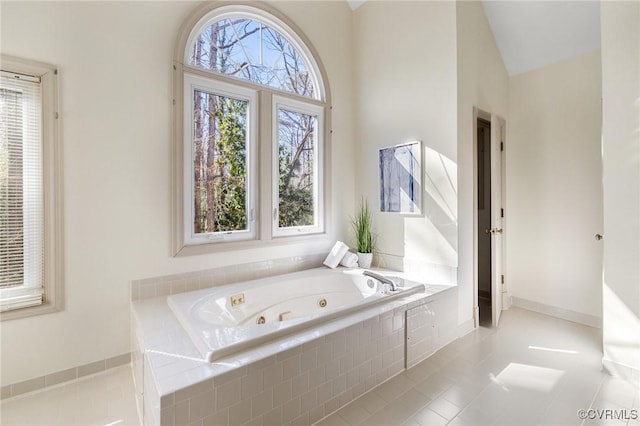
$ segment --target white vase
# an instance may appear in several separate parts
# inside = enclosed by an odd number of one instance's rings
[[[363,253],[359,252],[357,253],[358,259],[358,263],[359,267],[364,268],[370,268],[372,263],[373,254],[371,253]]]

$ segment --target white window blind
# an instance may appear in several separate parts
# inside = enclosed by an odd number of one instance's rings
[[[44,288],[44,225],[43,192],[42,101],[41,78],[3,71],[0,76],[0,311],[21,308],[42,304]]]

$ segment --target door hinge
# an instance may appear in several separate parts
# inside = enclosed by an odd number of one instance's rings
[[[504,284],[505,280],[504,275],[501,275],[501,284]]]
[[[500,210],[500,214],[501,218],[504,218],[504,208],[501,208]]]
[[[500,145],[500,150],[501,152],[504,151],[504,142],[501,142]]]

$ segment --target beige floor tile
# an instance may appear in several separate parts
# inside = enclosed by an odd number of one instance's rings
[[[366,410],[360,405],[352,403],[339,410],[339,416],[343,419],[349,424],[355,425],[360,423],[369,417],[373,413],[370,413]]]
[[[395,399],[412,387],[415,386],[415,382],[414,382],[401,374],[399,374],[386,382],[382,385],[375,388],[373,391],[385,401],[389,402]]]
[[[388,403],[374,392],[368,392],[349,405],[355,405],[364,409],[370,414],[374,414],[385,406]]]
[[[409,389],[408,391],[398,397],[398,398],[405,406],[409,412],[414,413],[425,407],[431,400],[415,389]]]
[[[435,373],[426,379],[415,385],[415,389],[421,392],[427,397],[431,399],[435,399],[448,390],[452,386],[456,383],[449,378],[439,373]]]
[[[607,377],[602,383],[597,396],[596,399],[605,402],[609,402],[614,404],[623,408],[631,408],[635,400],[640,394],[640,389],[627,382],[622,379],[615,377]]]
[[[400,403],[395,402],[385,406],[383,409],[366,419],[360,424],[370,426],[385,426],[400,425],[409,419],[410,415],[406,412],[406,407]]]
[[[422,426],[413,418],[409,418],[401,425],[403,426]]]
[[[353,423],[350,423],[345,420],[340,416],[335,413],[331,415],[316,423],[317,426],[349,426]]]
[[[112,424],[120,426],[135,426],[140,425],[136,406],[131,367],[127,365],[105,371],[93,376],[84,377],[76,381],[66,383],[3,401],[0,408],[0,424],[13,426],[30,425],[54,426],[58,425],[65,426],[107,425]]]
[[[441,416],[449,420],[453,419],[463,408],[458,406],[443,398],[444,397],[440,397],[429,403],[428,408],[435,412]]]
[[[432,410],[427,407],[414,414],[413,419],[417,421],[420,425],[425,426],[438,426],[447,424],[448,420]]]

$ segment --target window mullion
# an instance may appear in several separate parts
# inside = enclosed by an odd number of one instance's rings
[[[272,239],[272,225],[275,207],[272,194],[273,170],[272,160],[273,156],[273,144],[277,142],[272,139],[273,129],[273,114],[272,101],[273,93],[264,90],[260,92],[260,99],[259,118],[258,149],[260,153],[259,160],[260,191],[259,196],[259,202],[260,222],[259,231],[261,240],[267,241]]]

